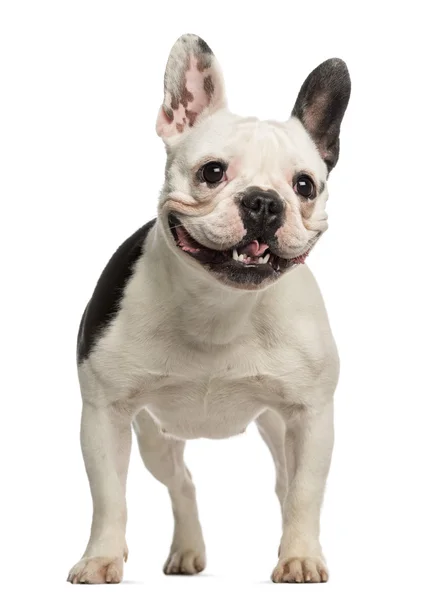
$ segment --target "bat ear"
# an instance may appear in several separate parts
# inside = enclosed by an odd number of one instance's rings
[[[339,137],[341,123],[349,101],[351,89],[351,83],[347,66],[343,60],[336,58],[332,58],[319,65],[306,79],[300,91],[291,115],[298,118],[302,123],[316,144],[320,154],[328,167],[328,171],[332,170],[338,160],[339,152]]]
[[[194,126],[195,122],[226,106],[224,82],[221,71],[212,51],[205,41],[193,34],[187,34],[180,37],[173,46],[166,67],[164,82],[164,101],[159,112],[156,127],[158,135],[166,141],[181,135]]]

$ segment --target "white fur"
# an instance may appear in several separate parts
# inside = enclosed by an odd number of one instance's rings
[[[176,247],[168,229],[166,215],[172,206],[180,207],[187,227],[194,237],[206,245],[235,242],[243,237],[232,213],[234,196],[248,185],[272,187],[286,200],[294,247],[283,241],[283,252],[293,256],[304,250],[318,232],[326,230],[325,206],[327,189],[319,197],[309,223],[305,223],[288,175],[297,169],[309,171],[317,182],[326,182],[326,168],[308,134],[296,119],[280,124],[236,117],[223,108],[199,122],[170,147],[168,176],[159,207],[159,219],[147,238],[144,250],[126,287],[120,311],[78,370],[83,399],[82,446],[94,503],[94,513],[90,540],[82,560],[70,571],[70,582],[120,581],[126,554],[125,531],[126,518],[125,485],[130,449],[131,425],[133,421],[145,466],[169,489],[175,516],[175,534],[164,571],[196,573],[205,567],[205,550],[191,477],[183,461],[184,440],[202,437],[217,439],[237,435],[255,419],[277,466],[277,492],[283,511],[283,530],[278,564],[273,573],[273,581],[320,581],[328,578],[319,540],[319,513],[333,445],[333,398],[338,376],[338,356],[319,289],[307,265],[298,265],[272,285],[255,291],[235,289],[212,277],[203,267]],[[201,189],[192,178],[192,168],[209,156],[237,163],[235,176],[219,190]]]

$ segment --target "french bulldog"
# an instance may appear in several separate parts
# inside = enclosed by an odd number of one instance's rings
[[[326,582],[329,576],[319,539],[320,510],[333,447],[333,398],[339,374],[338,355],[320,291],[305,261],[327,227],[328,176],[338,160],[340,126],[350,97],[350,79],[345,62],[336,58],[326,60],[309,75],[300,90],[289,119],[285,123],[238,116],[228,110],[221,70],[210,47],[196,35],[186,34],[174,44],[166,67],[163,100],[155,126],[166,147],[165,183],[159,198],[157,218],[144,225],[118,248],[101,275],[81,320],[77,346],[78,372],[83,404],[81,422],[81,446],[94,504],[90,538],[83,557],[71,570],[67,579],[73,583],[119,583],[123,577],[123,564],[128,552],[126,542],[126,482],[133,426],[145,466],[169,490],[175,522],[173,541],[163,570],[167,574],[197,574],[205,568],[206,555],[192,478],[183,458],[185,441],[200,438],[220,439],[240,434],[254,420],[276,464],[276,490],[282,511],[282,531],[278,562],[271,576],[274,582]]]

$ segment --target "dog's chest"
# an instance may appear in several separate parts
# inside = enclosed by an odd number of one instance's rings
[[[245,339],[240,343],[220,347],[200,348],[173,338],[167,337],[151,341],[149,351],[139,355],[142,361],[136,371],[148,373],[143,386],[142,401],[165,432],[178,438],[189,439],[202,437],[213,438],[224,438],[242,433],[250,422],[256,418],[281,390],[280,373],[280,353],[276,351],[270,355],[253,339]]]
[[[147,408],[159,423],[162,430],[166,433],[182,439],[190,439],[202,437],[218,439],[228,437],[242,433],[250,422],[265,408],[263,404],[265,394],[258,380],[252,379],[231,380],[217,377],[194,380],[173,377],[166,377],[163,383],[151,397]]]
[[[216,314],[212,320],[202,315],[192,323],[190,318],[191,310],[185,315],[179,314],[179,309],[167,311],[168,301],[163,307],[164,313],[158,309],[152,312],[128,295],[124,310],[94,356],[96,369],[106,369],[108,379],[115,383],[122,398],[131,398],[134,410],[145,405],[166,433],[179,438],[188,439],[203,437],[223,438],[241,433],[264,409],[297,404],[308,381],[317,375],[325,350],[318,329],[318,321],[308,317],[282,316],[284,309],[277,300],[269,311],[252,310],[241,319],[242,306],[221,318]]]

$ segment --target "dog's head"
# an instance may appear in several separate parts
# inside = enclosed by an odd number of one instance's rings
[[[258,289],[272,283],[293,267],[303,262],[319,237],[327,228],[325,205],[327,198],[327,177],[338,160],[340,126],[350,96],[350,80],[346,64],[340,59],[327,60],[314,70],[304,82],[288,121],[281,123],[240,117],[228,112],[222,75],[218,64],[209,46],[196,35],[184,35],[173,46],[166,68],[164,86],[165,96],[157,120],[157,132],[164,140],[167,150],[166,179],[159,206],[159,219],[168,243],[178,257],[191,267],[230,286],[245,289]]]

